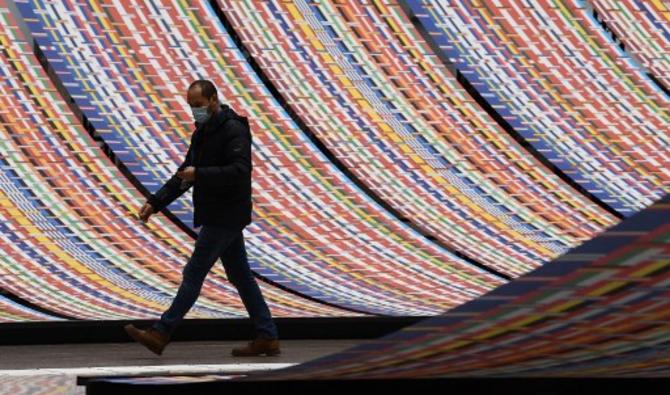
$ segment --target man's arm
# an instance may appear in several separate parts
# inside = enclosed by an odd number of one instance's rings
[[[197,166],[195,172],[195,181],[200,185],[221,186],[242,184],[250,182],[250,174],[252,170],[251,145],[251,139],[246,127],[240,122],[235,120],[228,122],[229,132],[232,136],[226,147],[222,148],[226,150],[226,156],[232,158],[231,163],[221,166]]]
[[[153,207],[155,212],[159,212],[188,190],[193,184],[192,182],[187,182],[178,177],[177,177],[176,172],[158,191],[149,197],[148,202]],[[177,171],[183,170],[186,166],[191,166],[192,162],[191,154],[192,150],[192,144],[190,144],[185,159],[182,164],[178,167]]]

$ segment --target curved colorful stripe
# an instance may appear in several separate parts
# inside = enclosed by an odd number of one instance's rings
[[[59,317],[58,317],[35,310],[16,302],[0,294],[0,323],[13,322],[40,321],[59,321],[64,319]]]
[[[661,200],[552,262],[458,308],[376,340],[364,343],[347,350],[293,367],[240,380],[390,379],[411,378],[496,377],[667,377],[670,372],[668,357],[670,353],[670,304],[667,295],[670,278],[670,194]]]
[[[260,6],[242,2],[218,1],[251,56],[299,117],[330,151],[372,190],[401,213],[454,250],[502,273],[516,276],[547,261],[614,223],[616,219],[573,191],[534,159],[487,116],[457,84],[455,79],[432,55],[397,5],[347,3],[265,2]],[[259,36],[271,39],[271,45]]]
[[[3,12],[0,16],[0,43],[4,49],[0,62],[0,102],[4,110],[0,117],[0,179],[0,247],[1,287],[33,305],[60,314],[77,318],[100,319],[155,318],[169,305],[181,278],[181,270],[194,243],[161,214],[146,226],[133,219],[142,197],[107,158],[76,118],[33,54],[32,41],[25,36],[11,13]],[[226,281],[223,267],[216,267],[203,287],[202,295],[189,317],[231,318],[247,316],[235,289]],[[351,313],[302,299],[272,287],[264,287],[266,299],[277,316],[351,315]]]
[[[139,125],[157,141],[170,132],[154,127],[153,118],[176,117],[171,113],[162,114],[164,101],[181,108],[177,115],[187,117],[188,108],[183,96],[189,81],[204,76],[211,77],[219,88],[221,98],[250,119],[254,136],[255,221],[247,228],[252,268],[260,275],[310,297],[340,306],[374,314],[403,315],[434,314],[465,302],[501,284],[502,280],[468,263],[428,241],[410,227],[400,223],[362,193],[321,154],[296,126],[250,71],[242,53],[235,48],[208,3],[163,2],[160,7],[153,3],[140,2],[121,7],[101,7],[96,2],[74,3],[65,1],[51,4],[30,2],[35,20],[26,15],[41,47],[53,49],[57,54],[50,54],[59,75],[69,73],[82,85],[96,107],[82,109],[94,125],[97,114],[111,118],[109,123],[120,142],[133,140],[129,135]],[[155,160],[154,146],[144,145],[127,145],[137,152],[143,167],[162,174],[163,181],[171,175],[176,164],[161,166]],[[127,120],[117,117],[116,107],[132,96],[154,117],[132,116]],[[154,87],[167,87],[159,94],[154,94]],[[186,131],[170,131],[176,136],[187,135]],[[174,212],[180,219],[191,212]],[[128,90],[142,85],[142,93]],[[159,68],[157,57],[167,65]],[[113,96],[123,90],[122,97]]]
[[[484,3],[479,7],[472,2],[407,2],[409,7],[446,56],[514,129],[565,174],[569,175],[586,190],[627,217],[645,207],[669,189],[670,177],[667,168],[670,147],[668,97],[606,37],[601,29],[578,1],[538,0],[529,3],[528,8],[516,2],[502,1],[496,8]]]
[[[604,21],[607,27],[612,30],[625,46],[624,50],[639,62],[643,68],[655,78],[667,92],[670,87],[670,6],[667,2],[657,1],[643,1],[637,0],[627,1],[593,0],[587,2],[599,15],[598,19]]]

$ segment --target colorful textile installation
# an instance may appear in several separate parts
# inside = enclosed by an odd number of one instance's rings
[[[194,127],[185,95],[189,82],[203,77],[215,81],[221,100],[249,118],[254,138],[254,221],[245,231],[249,260],[277,317],[398,316],[437,315],[465,304],[539,268],[628,218],[670,191],[670,99],[649,75],[663,82],[663,62],[656,69],[652,47],[665,49],[663,30],[655,29],[646,49],[640,48],[641,32],[624,37],[635,54],[624,52],[591,13],[594,8],[615,28],[645,13],[643,32],[670,25],[659,6],[615,10],[609,2],[566,0],[498,1],[496,8],[479,1],[268,1],[184,0],[74,1],[0,0],[0,321],[36,321],[73,318],[106,320],[155,317],[170,304],[193,246],[192,207],[189,192],[144,225],[134,217],[149,193],[155,192],[180,164]],[[240,318],[247,314],[221,265],[215,265],[189,318]]]
[[[376,379],[467,377],[667,377],[670,373],[670,216],[670,195],[666,195],[662,200],[550,263],[487,294],[437,317],[431,318],[392,334],[339,353],[265,375],[255,376],[249,380]]]

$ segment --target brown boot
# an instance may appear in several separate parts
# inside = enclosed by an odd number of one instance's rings
[[[259,338],[249,342],[247,346],[240,348],[235,348],[231,351],[233,356],[257,356],[263,354],[269,356],[273,356],[278,355],[281,353],[278,339],[265,339]]]
[[[133,324],[124,325],[125,332],[136,341],[140,343],[153,352],[158,355],[161,355],[165,347],[170,342],[170,336],[159,331],[153,328],[149,328],[145,330],[138,329]]]

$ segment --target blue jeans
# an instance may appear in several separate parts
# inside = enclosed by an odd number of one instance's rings
[[[221,258],[228,279],[236,288],[256,330],[256,337],[268,339],[278,339],[278,333],[270,312],[249,266],[242,230],[235,231],[216,225],[203,225],[198,235],[192,255],[182,272],[183,279],[176,296],[169,308],[153,326],[157,330],[171,335],[198,298],[205,278],[217,260]]]

